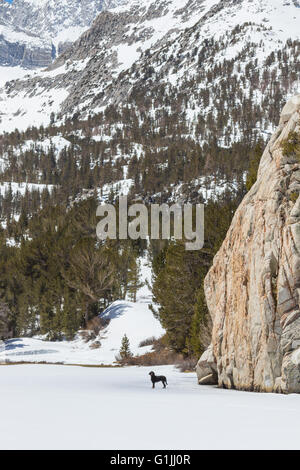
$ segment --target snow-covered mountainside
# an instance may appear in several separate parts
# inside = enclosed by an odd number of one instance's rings
[[[191,128],[191,133],[195,133],[199,116],[210,116],[222,130],[219,137],[224,144],[241,137],[241,120],[248,121],[262,133],[270,131],[270,118],[274,118],[275,113],[268,110],[277,101],[278,113],[287,95],[294,94],[299,85],[299,32],[300,10],[298,1],[267,0],[263,3],[259,0],[173,0],[139,1],[131,0],[127,4],[112,10],[100,13],[91,28],[54,62],[48,70],[30,76],[25,80],[8,83],[1,91],[2,111],[1,130],[10,130],[16,127],[23,129],[32,124],[47,124],[51,113],[57,114],[58,119],[80,113],[83,117],[103,109],[109,104],[136,104],[138,94],[142,94],[152,101],[152,112],[166,110],[174,103],[182,103],[180,111],[185,113]],[[258,117],[256,108],[265,105],[265,117]],[[207,127],[207,138],[213,130]]]
[[[75,94],[86,107],[94,95],[102,94],[106,88],[119,74],[132,66],[140,57],[142,53],[154,45],[159,48],[163,44],[177,37],[179,32],[193,25],[209,8],[211,1],[196,0],[188,3],[184,0],[173,0],[169,1],[161,0],[157,2],[146,0],[139,1],[129,0],[128,4],[103,13],[99,15],[91,28],[87,32],[46,71],[29,73],[26,81],[8,83],[1,98],[2,104],[2,114],[7,124],[1,130],[25,129],[29,124],[45,124],[49,122],[49,112],[59,113],[63,109],[61,105],[67,98],[72,99]],[[30,108],[30,115],[27,120],[26,115]],[[79,102],[75,102],[75,106],[79,107]],[[91,109],[96,107],[92,104]]]
[[[0,6],[0,65],[21,65],[28,68],[37,67],[44,67],[50,64],[53,59],[81,35],[92,23],[99,12],[107,8],[112,8],[125,2],[127,0],[16,0],[12,4],[1,1]]]

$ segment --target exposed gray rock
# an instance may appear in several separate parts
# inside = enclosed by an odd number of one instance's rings
[[[86,116],[94,109],[112,102],[116,104],[126,100],[132,85],[125,72],[131,67],[130,58],[132,51],[127,52],[126,47],[131,46],[137,51],[136,55],[143,57],[141,69],[146,66],[148,54],[141,49],[146,44],[159,50],[168,43],[171,34],[177,35],[186,28],[186,21],[195,17],[195,20],[203,14],[205,0],[194,0],[192,5],[187,1],[185,11],[178,12],[176,3],[172,0],[160,0],[156,2],[130,2],[127,7],[117,12],[113,9],[102,11],[95,20],[92,25],[77,41],[67,48],[65,42],[58,43],[57,50],[60,54],[56,60],[48,66],[48,70],[29,80],[18,80],[7,84],[5,100],[13,99],[20,92],[34,98],[37,88],[41,103],[41,114],[47,109],[51,114],[51,107],[43,106],[50,93],[56,95],[58,89],[68,90],[68,97],[61,104],[61,112],[58,119],[64,115],[72,116],[79,111],[82,116]],[[158,25],[156,30],[147,23],[168,13],[171,8],[178,27],[165,30]],[[106,8],[120,1],[106,1]],[[49,76],[48,71],[54,72],[53,76]],[[143,72],[138,72],[137,76],[141,76]],[[43,92],[47,97],[44,101]],[[81,68],[80,62],[85,62]],[[171,62],[168,67],[173,67]]]
[[[300,94],[295,96],[292,99],[287,102],[282,111],[280,122],[280,124],[283,124],[288,121],[293,114],[294,113],[296,112],[300,105]]]
[[[56,55],[66,50],[80,35],[84,30],[88,29],[99,13],[103,10],[114,7],[126,2],[126,0],[60,0],[54,1],[50,0],[41,3],[29,0],[19,0],[9,4],[5,2],[0,2],[0,65],[20,65],[26,68],[46,67],[51,64]]]
[[[52,60],[52,48],[50,43],[48,46],[31,46],[27,44],[15,42],[11,42],[7,41],[3,35],[0,35],[0,65],[9,66],[13,66],[20,65],[26,68],[46,67]]]

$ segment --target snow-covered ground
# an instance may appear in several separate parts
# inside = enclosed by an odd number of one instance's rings
[[[169,386],[164,390],[159,383],[153,391],[148,374],[151,368],[94,368],[42,365],[0,366],[1,409],[0,432],[0,449],[227,449],[300,449],[300,397],[296,395],[261,394],[223,390],[212,387],[197,385],[195,374],[184,374],[170,366],[153,368],[157,374],[166,374]]]
[[[165,332],[160,323],[153,315],[149,307],[152,298],[151,292],[145,283],[146,279],[151,282],[151,269],[145,256],[141,261],[141,271],[140,280],[143,285],[137,293],[137,302],[133,302],[120,300],[113,303],[103,312],[102,317],[111,321],[95,340],[86,343],[79,334],[73,341],[52,342],[46,341],[41,338],[17,338],[5,341],[5,348],[0,348],[0,362],[25,362],[36,363],[40,362],[72,364],[107,365],[113,365],[119,352],[124,334],[126,334],[130,342],[130,350],[135,355],[141,355],[151,351],[152,346],[139,347],[140,342],[150,337],[160,338]],[[98,340],[101,344],[100,348],[95,349],[91,347]]]
[[[39,362],[73,364],[110,365],[114,364],[116,360],[115,357],[119,352],[124,334],[129,338],[131,352],[135,355],[145,354],[151,350],[152,346],[139,347],[140,342],[145,339],[154,336],[158,338],[164,334],[164,330],[148,308],[148,304],[140,302],[135,303],[126,301],[116,301],[105,311],[103,316],[110,319],[110,323],[106,329],[102,331],[96,339],[100,341],[101,347],[97,349],[91,349],[93,341],[86,343],[78,334],[74,341],[51,342],[38,338],[18,338],[6,341],[4,350],[0,350],[0,362]]]
[[[4,86],[6,82],[23,78],[26,76],[31,76],[35,74],[33,73],[38,73],[33,71],[22,68],[24,67],[18,66],[13,67],[5,66],[0,66],[0,87]]]
[[[43,192],[43,190],[47,188],[50,193],[54,189],[54,185],[39,184],[33,183],[29,183],[21,182],[23,183],[9,182],[1,182],[0,185],[0,195],[3,196],[10,190],[11,190],[13,195],[18,193],[23,196],[27,190],[30,192],[36,191]]]

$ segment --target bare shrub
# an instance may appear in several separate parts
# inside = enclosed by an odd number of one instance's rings
[[[99,341],[95,341],[89,346],[91,350],[99,349],[101,346],[101,342]]]
[[[157,338],[153,336],[148,338],[147,338],[139,343],[139,347],[143,347],[147,346],[154,345],[154,344],[157,340]]]
[[[159,352],[155,351],[147,353],[143,355],[130,358],[127,362],[128,365],[148,366],[161,365],[172,365],[176,363],[181,359],[181,355],[178,354],[173,351],[169,350],[165,350]]]
[[[110,320],[108,319],[104,319],[98,316],[91,319],[87,322],[86,329],[79,332],[80,335],[84,341],[88,342],[96,339],[100,332],[102,330],[107,327],[110,322]]]
[[[148,338],[140,343],[140,347],[148,345],[153,345],[153,349],[154,350],[142,355],[123,358],[119,355],[121,354],[116,355],[116,361],[123,366],[127,365],[134,366],[147,366],[170,365],[176,365],[182,372],[193,371],[195,370],[197,362],[197,358],[192,358],[194,357],[187,358],[180,354],[175,352],[168,347],[166,335],[165,335],[158,339],[154,337]]]
[[[177,360],[176,367],[182,372],[188,372],[195,371],[198,360],[197,358],[193,357],[189,357],[187,358],[183,358],[178,361]]]
[[[87,322],[86,329],[94,333],[95,337],[97,336],[103,327],[103,320],[101,320],[101,318],[97,316],[91,319]]]
[[[93,332],[88,330],[80,330],[78,333],[80,337],[81,337],[83,341],[88,342],[96,338]]]
[[[151,338],[151,343],[149,343],[153,345],[153,351],[147,353],[142,355],[129,357],[123,360],[120,356],[116,356],[116,359],[119,364],[124,365],[150,366],[159,365],[172,365],[177,363],[183,359],[183,356],[173,351],[168,347],[166,345],[166,337],[164,336],[158,339],[154,338],[153,343]]]
[[[165,335],[159,338],[154,341],[153,348],[156,352],[160,352],[166,350],[166,349],[169,350],[169,344],[168,346],[167,336]]]

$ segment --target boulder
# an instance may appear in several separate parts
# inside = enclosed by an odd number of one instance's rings
[[[215,363],[212,346],[211,344],[208,349],[203,353],[197,364],[196,371],[198,379],[198,383],[202,385],[216,385],[218,382],[217,369]]]
[[[280,120],[280,124],[282,124],[286,123],[295,112],[299,109],[300,103],[300,94],[293,96],[288,102],[287,102],[282,111]]]

